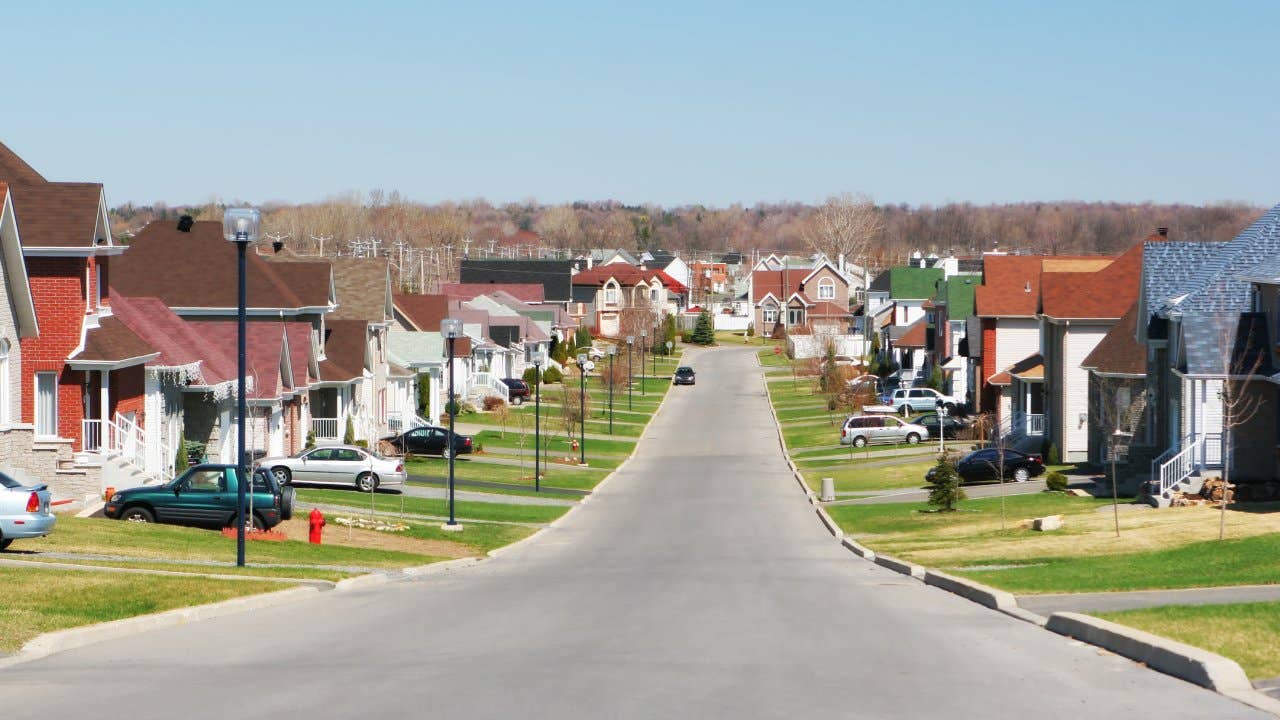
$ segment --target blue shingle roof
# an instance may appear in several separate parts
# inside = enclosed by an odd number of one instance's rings
[[[1271,362],[1269,334],[1265,314],[1259,313],[1216,312],[1204,313],[1198,312],[1185,317],[1183,321],[1183,336],[1185,359],[1182,370],[1193,375],[1256,374],[1270,376],[1275,372]],[[1231,356],[1225,356],[1222,349],[1225,345],[1232,348]]]
[[[1228,243],[1212,245],[1214,251],[1206,253],[1188,286],[1187,295],[1168,309],[1184,313],[1211,312],[1248,312],[1251,308],[1251,283],[1241,277],[1265,262],[1270,262],[1280,251],[1280,205],[1276,205]]]
[[[1143,264],[1144,290],[1144,302],[1148,313],[1155,314],[1173,299],[1187,293],[1194,285],[1202,265],[1213,252],[1220,249],[1224,243],[1147,241],[1144,246]]]

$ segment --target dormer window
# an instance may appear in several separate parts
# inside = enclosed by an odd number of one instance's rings
[[[658,288],[651,288],[649,298],[651,302],[658,302]]]
[[[827,301],[834,300],[835,296],[835,284],[833,278],[821,278],[818,283],[818,299]]]
[[[605,284],[604,291],[604,303],[607,305],[618,305],[618,289],[617,285],[613,283]]]

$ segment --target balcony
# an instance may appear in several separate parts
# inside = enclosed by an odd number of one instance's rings
[[[1039,437],[1045,435],[1045,416],[1042,414],[1033,414],[1016,411],[1013,414],[1011,428],[1014,434],[1030,437]]]

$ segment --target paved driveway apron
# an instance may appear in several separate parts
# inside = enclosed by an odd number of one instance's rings
[[[896,718],[1263,717],[1247,707],[885,571],[848,554],[824,532],[785,468],[753,358],[746,351],[720,350],[688,355],[700,383],[673,391],[633,462],[560,526],[492,561],[454,573],[344,594],[328,593],[297,605],[232,616],[97,645],[9,669],[0,678],[0,702],[7,720],[23,717],[242,718],[317,717],[451,718]]]

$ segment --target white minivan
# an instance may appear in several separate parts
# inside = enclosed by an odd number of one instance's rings
[[[894,444],[905,443],[914,445],[929,438],[929,431],[923,426],[906,422],[892,415],[863,415],[849,417],[842,426],[840,440],[840,444],[862,447],[868,444]]]

